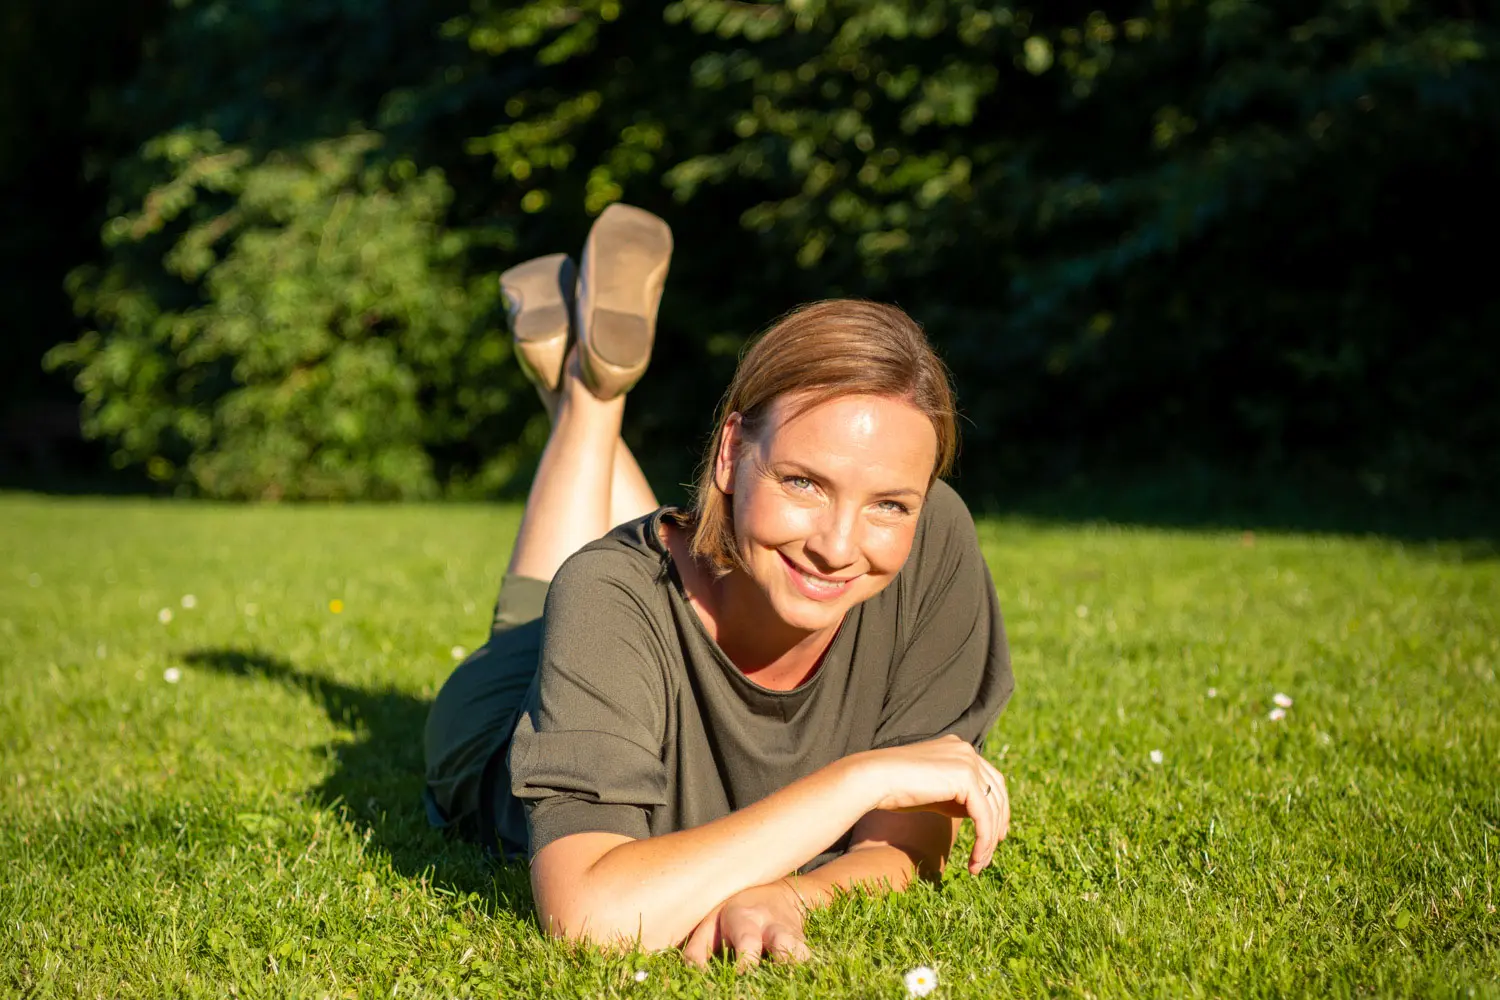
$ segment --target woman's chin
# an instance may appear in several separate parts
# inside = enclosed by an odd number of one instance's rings
[[[835,627],[840,623],[847,608],[847,600],[818,601],[789,590],[783,590],[773,596],[772,605],[777,614],[788,626],[803,631],[812,632]]]

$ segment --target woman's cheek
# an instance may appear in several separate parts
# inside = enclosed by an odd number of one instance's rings
[[[867,558],[873,570],[886,575],[893,575],[901,569],[909,555],[914,541],[915,529],[909,526],[882,528],[872,532],[871,543],[867,548]]]
[[[815,515],[807,506],[795,503],[782,498],[761,495],[752,497],[745,507],[745,521],[750,537],[762,545],[779,546],[806,536],[811,528]]]

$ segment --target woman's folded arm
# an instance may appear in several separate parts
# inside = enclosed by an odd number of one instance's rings
[[[780,879],[824,851],[858,823],[856,846],[872,851],[832,868],[826,877],[881,881],[889,874],[904,880],[945,851],[952,826],[899,816],[882,818],[884,812],[938,812],[949,818],[972,817],[976,823],[976,840],[969,867],[975,872],[988,863],[1008,827],[1009,811],[1003,777],[965,741],[950,736],[914,745],[855,754],[835,762],[738,811],[697,827],[638,841],[611,833],[577,833],[543,846],[532,861],[531,879],[541,925],[554,935],[603,943],[636,942],[645,949],[667,948],[684,940],[711,911],[738,892]]]
[[[581,833],[564,837],[544,847],[532,861],[531,878],[540,922],[551,934],[601,943],[638,941],[647,950],[677,945],[715,906],[742,890],[775,880],[809,861],[841,838],[873,805],[871,792],[856,758],[843,758],[791,784],[756,803],[698,827],[636,841],[611,833]]]

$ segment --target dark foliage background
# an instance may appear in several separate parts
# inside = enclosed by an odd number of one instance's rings
[[[44,402],[82,392],[83,429],[117,465],[179,491],[238,498],[487,496],[522,487],[546,428],[510,357],[494,276],[528,255],[579,248],[592,217],[617,198],[660,212],[678,235],[656,357],[626,434],[659,482],[684,481],[743,340],[794,303],[837,294],[896,300],[922,321],[955,370],[968,423],[962,467],[966,489],[1000,497],[1074,482],[1193,470],[1378,499],[1484,496],[1500,471],[1500,398],[1494,390],[1500,309],[1493,272],[1500,120],[1495,3],[1404,0],[1057,2],[1032,7],[947,0],[796,0],[786,3],[460,0],[74,0],[12,8],[1,36],[0,157],[7,464],[47,463]]]

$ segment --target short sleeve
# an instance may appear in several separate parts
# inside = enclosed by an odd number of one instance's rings
[[[995,588],[981,552],[972,517],[955,491],[940,481],[931,489],[911,555],[898,583],[903,626],[874,743],[875,748],[905,745],[951,733],[979,746],[1013,693],[1014,684],[1004,626]]]
[[[570,558],[554,578],[547,597],[538,673],[519,716],[508,756],[512,794],[525,805],[531,855],[561,837],[588,831],[613,832],[639,840],[649,835],[650,810],[665,803],[667,783],[662,757],[666,698],[663,665],[665,652],[646,603],[655,593],[648,575],[630,554],[617,550],[588,548]]]

